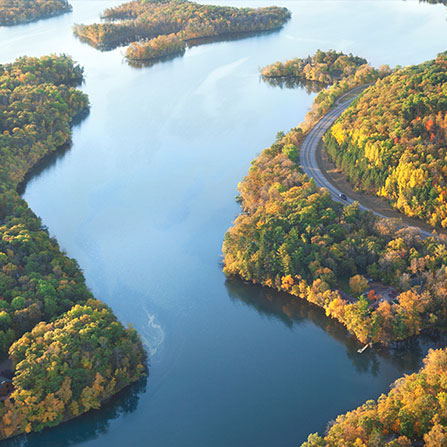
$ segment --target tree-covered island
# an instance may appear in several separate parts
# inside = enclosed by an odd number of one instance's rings
[[[40,19],[52,17],[72,11],[72,7],[67,0],[0,0],[0,26],[10,26],[35,21]]]
[[[136,0],[104,11],[103,16],[105,23],[86,25],[75,25],[74,32],[77,37],[95,47],[101,49],[111,49],[116,47],[130,44],[126,52],[126,59],[131,60],[147,60],[156,59],[164,56],[182,53],[187,44],[206,38],[212,38],[278,29],[290,18],[290,13],[286,8],[272,7],[256,8],[241,8],[207,5],[203,5],[185,0]]]
[[[74,87],[84,79],[82,69],[67,56],[47,56],[39,59],[23,57],[11,64],[0,65],[0,349],[0,362],[3,366],[9,353],[12,365],[11,371],[14,390],[12,394],[0,397],[0,439],[53,426],[100,406],[103,401],[144,375],[145,371],[145,354],[140,340],[135,330],[125,328],[116,318],[108,307],[94,298],[86,286],[83,275],[75,260],[68,258],[17,192],[17,187],[37,162],[70,141],[72,120],[89,107],[88,97]]]

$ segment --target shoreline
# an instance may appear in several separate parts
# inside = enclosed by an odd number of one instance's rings
[[[4,228],[7,232],[10,218],[14,218],[15,210],[20,206],[26,209],[29,217],[20,224],[31,234],[30,238],[42,238],[52,242],[54,255],[74,263],[74,271],[61,271],[70,281],[76,281],[83,289],[78,290],[68,302],[51,314],[42,314],[31,329],[16,333],[6,352],[6,359],[19,364],[28,355],[24,352],[18,356],[13,347],[25,337],[31,348],[34,342],[34,330],[44,330],[49,338],[70,334],[73,339],[82,340],[80,328],[76,326],[70,327],[66,322],[75,322],[81,315],[90,320],[90,327],[105,331],[116,325],[115,337],[106,338],[100,352],[94,340],[84,347],[85,351],[96,356],[97,365],[82,383],[83,390],[94,386],[98,380],[113,382],[113,386],[100,388],[96,403],[85,405],[78,403],[79,398],[58,401],[62,407],[59,412],[61,419],[57,422],[50,417],[41,420],[30,418],[25,409],[27,405],[23,398],[23,393],[27,393],[32,397],[36,396],[36,401],[32,403],[38,409],[51,394],[38,395],[41,391],[41,382],[36,380],[23,389],[19,384],[6,396],[0,418],[11,413],[24,419],[17,424],[14,417],[2,427],[0,439],[5,440],[33,432],[34,433],[54,427],[88,413],[92,410],[100,410],[102,406],[126,389],[149,375],[148,356],[138,332],[123,325],[109,306],[105,303],[95,298],[87,285],[82,272],[75,259],[69,257],[62,249],[55,238],[51,238],[47,228],[22,196],[29,181],[36,175],[43,171],[72,147],[72,129],[89,115],[90,105],[87,95],[75,88],[83,83],[83,79],[70,86],[84,98],[83,108],[67,117],[66,122],[70,129],[64,142],[60,146],[52,145],[46,146],[46,153],[36,152],[36,156],[30,159],[20,173],[21,180],[5,182],[4,193],[9,194],[13,200],[11,208],[5,215]],[[103,350],[107,347],[119,353],[129,364],[128,370],[120,374],[121,360],[115,360]],[[16,373],[26,377],[30,374],[28,368],[16,369],[16,365],[12,368],[13,382]],[[76,362],[63,372],[71,388],[72,372]],[[80,352],[76,344],[71,345],[66,343],[67,348],[73,356]],[[43,306],[38,295],[34,292],[37,297],[32,303]],[[44,361],[42,369],[48,372],[48,366]],[[106,366],[111,370],[107,373],[100,369]],[[71,404],[78,405],[78,410],[73,411]],[[40,144],[39,139],[32,144]],[[61,338],[58,343],[64,343]]]
[[[24,25],[37,22],[41,20],[44,20],[63,15],[68,13],[72,13],[73,9],[71,5],[70,4],[70,8],[66,10],[62,10],[57,12],[51,13],[36,17],[27,20],[11,23],[1,23],[0,21],[0,27],[4,27],[9,28],[16,26]]]
[[[228,276],[237,277],[245,281],[275,290],[275,291],[284,292],[299,299],[303,299],[310,303],[315,305],[325,311],[326,316],[337,321],[342,324],[355,339],[362,345],[367,344],[371,346],[375,345],[384,347],[397,346],[418,335],[423,331],[432,330],[440,330],[440,328],[427,326],[419,329],[419,332],[402,338],[374,341],[372,338],[360,339],[361,333],[357,335],[348,328],[349,321],[345,319],[344,313],[337,313],[332,311],[326,299],[319,298],[319,294],[323,297],[323,293],[313,289],[313,283],[309,283],[301,278],[295,283],[292,278],[292,286],[274,285],[269,278],[270,284],[266,281],[257,279],[248,280],[242,277],[240,271],[235,273],[229,273]],[[317,183],[309,171],[309,166],[305,169],[302,162],[303,158],[303,146],[309,153],[309,147],[315,144],[315,140],[317,140],[317,147],[321,147],[323,135],[327,132],[323,127],[329,125],[328,130],[332,127],[333,122],[337,119],[336,114],[340,116],[359,95],[359,94],[340,104],[341,99],[352,96],[351,95],[359,90],[363,91],[365,87],[363,84],[352,88],[336,97],[332,105],[326,113],[318,117],[311,117],[311,121],[302,134],[301,140],[296,145],[298,152],[298,160],[295,165],[301,173],[306,174],[309,179],[313,179],[316,187],[320,190],[325,190],[332,196],[331,200],[335,202],[341,202],[344,206],[348,205],[345,201],[334,197],[333,191],[328,190],[325,186]],[[343,306],[355,305],[359,300],[353,302],[346,300],[340,287],[336,288],[329,288],[328,292],[338,295],[338,298],[344,302]],[[306,119],[295,128],[299,128],[303,129],[303,125],[306,121]],[[425,230],[417,227],[422,237]],[[285,138],[292,133],[294,129],[284,135]],[[371,315],[369,315],[363,323],[366,324]],[[240,215],[245,214],[242,208]],[[371,309],[371,303],[368,303],[368,308]],[[312,293],[316,297],[311,300]],[[228,231],[236,227],[233,225]],[[367,209],[367,211],[372,212],[372,210]],[[225,258],[223,263],[225,267]],[[254,160],[258,160],[259,156]],[[300,284],[298,289],[298,281]]]
[[[28,183],[34,176],[39,174],[43,171],[59,158],[66,154],[71,148],[73,143],[70,136],[70,140],[59,146],[53,151],[47,153],[37,160],[35,164],[25,173],[23,180],[18,183],[16,191],[24,201],[23,194],[24,194]],[[74,117],[70,125],[72,128],[87,118],[90,113],[90,105]]]

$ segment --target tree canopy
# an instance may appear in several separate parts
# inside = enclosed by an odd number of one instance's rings
[[[377,69],[368,64],[367,60],[357,56],[349,55],[331,50],[325,52],[318,50],[314,55],[303,58],[297,58],[284,62],[277,62],[261,69],[261,75],[263,80],[271,85],[291,88],[304,87],[311,92],[319,92],[304,122],[299,125],[304,131],[308,131],[318,120],[332,108],[339,97],[357,87],[365,87],[386,76],[392,71],[385,65]]]
[[[300,447],[410,447],[414,445],[424,445],[428,447],[442,447],[447,445],[447,395],[446,391],[447,375],[447,349],[431,350],[425,359],[423,368],[419,372],[399,378],[391,387],[391,391],[387,394],[382,394],[377,401],[370,400],[356,409],[338,417],[329,427],[325,435],[321,437],[317,434],[310,435],[307,441]],[[423,441],[423,444],[417,443],[414,441]]]
[[[415,66],[400,69],[379,81],[365,92],[340,118],[331,129],[325,139],[325,146],[328,153],[355,187],[374,193],[389,200],[394,207],[406,215],[419,218],[435,226],[447,228],[447,53],[442,53],[437,59]]]
[[[30,22],[36,20],[62,14],[71,11],[72,7],[67,0],[0,0],[0,25],[7,26]]]
[[[388,344],[417,334],[425,328],[445,328],[447,311],[446,273],[447,249],[443,238],[437,237],[422,238],[416,229],[402,228],[397,224],[360,210],[356,203],[345,207],[332,200],[327,190],[317,188],[314,182],[305,175],[298,164],[300,146],[308,129],[322,116],[320,109],[317,114],[311,115],[306,126],[293,129],[287,134],[279,133],[276,142],[264,151],[253,161],[248,174],[239,185],[239,198],[243,211],[225,235],[223,247],[225,274],[239,276],[246,280],[289,293],[324,308],[327,315],[340,321],[361,342]],[[359,296],[366,289],[365,277],[369,277],[396,290],[397,297],[391,299],[381,299],[373,293],[366,296]]]
[[[242,8],[207,5],[203,5],[185,0],[136,0],[105,10],[103,16],[105,23],[86,25],[75,25],[74,32],[80,39],[97,48],[108,49],[123,45],[131,44],[126,53],[126,58],[132,60],[153,59],[171,54],[182,53],[187,43],[196,42],[202,39],[233,34],[264,31],[280,28],[290,17],[290,12],[285,8],[273,7],[255,8]]]
[[[110,309],[94,299],[75,260],[68,258],[17,192],[17,187],[37,162],[70,141],[72,120],[89,107],[88,97],[74,87],[83,81],[83,69],[68,57],[52,55],[39,58],[24,57],[11,64],[0,65],[0,354],[0,360],[9,354],[14,363],[15,373],[13,380],[15,390],[9,399],[0,401],[0,439],[32,430],[40,430],[99,406],[103,400],[139,378],[144,372],[145,354],[135,330],[125,328],[116,319]]]
[[[303,58],[296,58],[282,62],[278,62],[269,65],[261,69],[261,74],[265,79],[283,77],[296,78],[309,81],[316,81],[325,84],[332,84],[336,81],[353,75],[360,67],[368,64],[367,60],[363,58],[355,56],[351,54],[347,55],[342,52],[338,52],[333,50],[325,51],[318,50],[314,55]]]

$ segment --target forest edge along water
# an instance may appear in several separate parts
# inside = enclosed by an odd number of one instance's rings
[[[68,254],[79,261],[93,294],[109,304],[122,322],[132,323],[147,341],[158,347],[151,360],[151,373],[146,388],[126,411],[102,412],[14,442],[29,445],[122,445],[130,440],[137,445],[150,441],[155,445],[278,445],[278,432],[284,445],[296,445],[312,431],[322,431],[328,420],[387,390],[390,383],[405,372],[416,371],[426,347],[405,364],[403,351],[392,362],[385,354],[365,352],[362,356],[348,351],[349,338],[343,329],[337,339],[323,314],[319,323],[306,317],[292,320],[279,309],[288,308],[277,294],[266,294],[267,312],[254,307],[264,291],[243,284],[230,296],[218,263],[222,236],[239,210],[234,200],[235,187],[260,149],[271,144],[277,131],[297,126],[314,98],[302,90],[274,89],[258,82],[258,68],[275,61],[314,53],[315,49],[336,47],[368,58],[374,65],[419,63],[441,52],[445,15],[443,7],[409,2],[319,2],[318,15],[313,2],[275,2],[292,10],[292,18],[280,32],[237,41],[213,43],[188,49],[185,56],[138,71],[123,65],[120,50],[101,54],[71,37],[71,23],[93,23],[105,7],[122,2],[72,2],[74,13],[17,28],[0,29],[2,62],[10,62],[18,56],[67,52],[86,69],[84,89],[93,105],[89,117],[73,129],[73,147],[26,185],[24,197]],[[273,2],[250,2],[248,6],[265,6]],[[339,27],[348,17],[350,26]],[[384,27],[384,13],[391,19]],[[330,378],[323,372],[333,371]]]

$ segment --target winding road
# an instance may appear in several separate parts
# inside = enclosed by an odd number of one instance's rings
[[[317,161],[317,151],[319,143],[324,135],[336,120],[358,96],[356,96],[341,103],[343,97],[337,101],[336,106],[329,112],[313,127],[304,140],[300,152],[300,163],[303,170],[310,178],[313,178],[317,186],[328,190],[334,200],[342,203],[346,205],[355,201],[347,196],[345,200],[340,197],[342,193],[334,184],[330,182],[320,168]],[[358,201],[360,210],[371,211],[380,217],[389,218],[376,210],[370,208]],[[423,237],[431,236],[431,233],[417,226]]]

